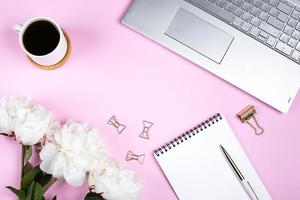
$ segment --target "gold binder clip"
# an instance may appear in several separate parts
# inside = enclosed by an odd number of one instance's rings
[[[249,105],[246,107],[241,111],[237,114],[237,115],[243,123],[247,123],[250,127],[254,129],[256,135],[261,135],[264,131],[264,130],[258,123],[255,117],[256,113],[257,114],[255,109],[254,106],[250,105]],[[249,122],[251,121],[249,120],[253,119],[254,123],[254,124]]]
[[[132,151],[128,151],[127,155],[126,156],[126,161],[128,161],[135,160],[141,164],[145,163],[144,162],[145,156],[145,154],[138,155],[133,153]]]
[[[118,121],[115,115],[111,117],[107,123],[108,124],[114,126],[119,134],[121,134],[124,130],[126,127],[126,126],[118,122]]]
[[[153,125],[153,123],[148,121],[143,121],[143,127],[144,125],[142,133],[138,136],[144,139],[149,139],[149,131],[150,129]]]

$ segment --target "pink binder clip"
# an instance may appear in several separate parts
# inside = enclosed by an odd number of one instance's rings
[[[138,155],[133,153],[132,151],[128,151],[127,155],[126,156],[126,161],[128,161],[135,160],[141,164],[145,163],[144,162],[145,156],[145,154]]]
[[[119,134],[121,134],[124,130],[126,127],[126,126],[118,122],[118,121],[115,115],[111,117],[107,123],[108,124],[114,126]]]
[[[145,139],[149,139],[149,131],[152,126],[153,126],[153,123],[148,121],[143,121],[143,127],[144,125],[142,133],[138,136]]]
[[[257,114],[254,106],[253,105],[249,105],[246,107],[241,111],[237,114],[237,115],[243,123],[247,123],[254,131],[256,135],[260,135],[263,134],[264,130],[259,124],[256,119],[255,116]],[[252,123],[250,122],[253,121]]]

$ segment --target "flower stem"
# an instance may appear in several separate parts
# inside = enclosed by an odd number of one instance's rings
[[[20,185],[21,187],[21,183],[24,173],[24,164],[25,150],[25,146],[24,145],[20,145],[22,146],[21,159],[21,174]]]
[[[57,178],[52,178],[43,188],[45,194],[46,192],[57,180]]]

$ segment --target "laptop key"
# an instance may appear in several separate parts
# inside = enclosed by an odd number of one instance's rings
[[[260,19],[264,21],[266,21],[268,17],[268,15],[266,13],[262,12],[261,12],[259,16],[259,20]]]
[[[282,29],[284,25],[284,23],[272,17],[269,17],[267,21],[267,23],[271,25],[280,30],[282,30]]]
[[[270,9],[269,14],[274,17],[277,17],[278,13],[279,15],[279,10],[277,10],[277,9],[273,7],[273,8]]]
[[[257,37],[260,32],[260,30],[258,28],[254,27],[250,30],[249,34],[250,32],[250,35],[254,36],[252,37]]]
[[[297,44],[298,43],[295,39],[291,38],[290,39],[288,42],[288,45],[294,48]]]
[[[265,11],[263,12],[268,12],[271,8],[271,6],[266,3],[263,3],[261,7],[261,10]]]
[[[235,8],[232,4],[228,3],[225,7],[225,11],[226,10],[229,12],[233,12]]]
[[[266,41],[266,38],[261,36],[260,34],[257,38],[261,41],[264,42]]]
[[[218,0],[217,3],[217,4],[219,7],[224,8],[226,4],[226,1],[224,0]]]
[[[290,56],[292,51],[292,48],[289,46],[279,41],[279,43],[278,41],[275,47],[275,48],[286,55]]]
[[[289,15],[289,13],[290,15],[293,9],[292,7],[288,6],[288,5],[283,3],[279,3],[279,5],[277,7],[279,10]]]
[[[300,51],[300,43],[298,43],[296,47],[297,50]]]
[[[266,43],[270,46],[274,47],[272,46],[274,46],[276,42],[276,38],[275,38],[271,36],[269,36]]]
[[[268,34],[266,32],[262,31],[261,30],[260,35],[266,38],[268,37]]]
[[[242,19],[248,22],[249,22],[252,17],[249,13],[245,12],[242,17]]]
[[[253,17],[250,22],[253,26],[257,27],[259,24],[260,23],[260,19],[259,19],[255,17]]]
[[[203,0],[189,0],[192,4],[216,16],[222,19],[228,23],[231,23],[233,21],[234,17],[234,16],[221,8],[215,5]]]
[[[233,22],[233,25],[238,28],[242,25],[243,21],[239,18],[235,18]]]
[[[289,26],[286,26],[284,29],[284,33],[288,34],[286,35],[291,35],[294,30],[294,29]]]
[[[293,8],[294,6],[294,4],[290,3],[292,2],[286,1],[286,4],[291,7]]]
[[[300,12],[299,12],[295,10],[294,10],[291,16],[293,18],[297,20],[298,20],[300,16]]]
[[[297,21],[291,18],[290,18],[287,24],[293,28],[296,26],[297,22]]]
[[[252,5],[246,2],[242,5],[241,9],[242,7],[242,11],[243,10],[247,12],[252,8]]]
[[[252,5],[253,5],[258,8],[262,5],[262,1],[260,0],[253,0]]]
[[[300,30],[300,24],[299,22],[296,26],[296,28],[299,32]]]
[[[238,7],[241,7],[242,3],[243,5],[243,0],[234,0],[233,4]]]
[[[265,42],[267,40],[268,34],[264,33],[266,32],[261,31],[258,36],[258,39],[263,42]]]
[[[300,52],[295,50],[292,55],[292,57],[294,60],[299,61],[300,56]]]
[[[273,36],[277,38],[279,36],[280,32],[280,31],[275,28],[274,27],[269,25],[269,24],[264,23],[266,22],[262,22],[259,26],[259,28],[267,33],[268,33]]]
[[[284,22],[286,22],[288,19],[288,15],[287,15],[282,12],[280,12],[277,18],[281,21]]]
[[[261,11],[255,7],[253,7],[250,12],[252,15],[257,16],[259,15]]]
[[[300,38],[300,32],[296,30],[294,30],[292,34],[292,37],[297,40],[299,40]]]
[[[248,23],[244,22],[242,26],[241,25],[241,29],[245,32],[249,32],[249,31],[251,27],[252,26]]]
[[[277,7],[277,6],[279,3],[279,1],[277,0],[270,0],[269,3],[271,6],[276,7]]]
[[[284,43],[287,43],[290,37],[287,35],[283,33],[282,33],[279,39]]]
[[[240,17],[242,16],[244,12],[239,8],[238,8],[233,11],[235,12],[233,12],[235,16]]]

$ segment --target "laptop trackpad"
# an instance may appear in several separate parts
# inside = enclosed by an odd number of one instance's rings
[[[197,52],[220,64],[234,38],[233,36],[229,34],[209,23],[194,15],[180,7],[166,31],[165,34]]]

